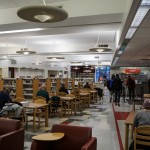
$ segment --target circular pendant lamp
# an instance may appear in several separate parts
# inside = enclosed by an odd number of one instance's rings
[[[28,21],[32,22],[47,23],[59,22],[64,20],[68,17],[68,13],[64,10],[61,8],[49,6],[43,5],[38,5],[36,6],[32,6],[24,7],[18,10],[17,15],[21,18]]]
[[[21,54],[27,55],[31,54],[35,54],[37,52],[29,50],[26,48],[22,48],[20,51],[16,51],[16,53]]]
[[[96,47],[90,48],[89,51],[94,52],[100,52],[98,53],[104,52],[108,52],[113,50],[109,47],[108,46],[107,44],[101,44],[103,45],[99,45]]]

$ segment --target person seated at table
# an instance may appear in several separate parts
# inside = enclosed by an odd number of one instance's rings
[[[3,91],[0,91],[0,111],[1,111],[3,107],[4,107],[6,103],[8,103],[12,102],[12,100],[10,96],[9,95],[9,89],[5,88],[4,89]]]
[[[50,101],[49,94],[46,90],[46,85],[44,84],[42,84],[39,91],[37,92],[36,96],[41,96],[47,99],[46,100],[48,103],[49,99]]]
[[[148,100],[145,100],[142,108],[144,109],[139,110],[136,114],[134,119],[133,128],[136,127],[147,125],[150,125],[150,99],[146,99]],[[141,148],[145,150],[149,150],[150,148],[150,147],[139,145],[137,145],[137,150],[139,147],[139,149]],[[134,150],[134,141],[132,141],[130,145],[129,150]]]
[[[61,86],[59,90],[59,92],[66,92],[64,93],[69,94],[68,90],[67,89],[64,84],[61,84]]]
[[[86,85],[85,83],[84,88],[89,88],[90,89],[91,88],[88,82],[86,82]]]

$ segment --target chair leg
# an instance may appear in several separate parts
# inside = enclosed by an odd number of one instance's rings
[[[41,116],[39,114],[38,116],[38,128],[40,128],[40,127],[41,119],[40,121]]]
[[[25,121],[26,125],[26,130],[28,127],[28,115],[26,115]]]

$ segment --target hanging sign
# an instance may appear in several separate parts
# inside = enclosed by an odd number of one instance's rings
[[[139,74],[141,71],[142,70],[137,68],[135,69],[125,69],[125,73],[130,74]]]

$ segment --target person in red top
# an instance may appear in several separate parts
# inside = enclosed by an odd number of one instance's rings
[[[135,97],[135,80],[130,76],[128,76],[128,78],[126,84],[128,88],[129,94],[129,98],[131,101],[131,97],[133,100]]]

